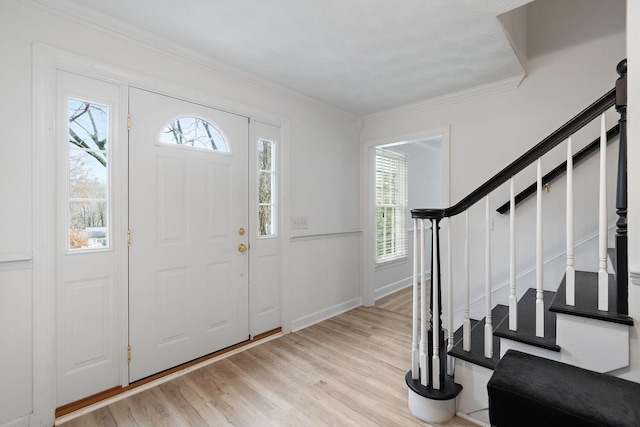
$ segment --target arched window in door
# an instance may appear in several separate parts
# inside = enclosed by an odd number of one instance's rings
[[[230,148],[226,138],[222,132],[212,123],[202,118],[187,116],[183,116],[175,119],[168,123],[161,134],[160,139],[161,143],[222,152],[230,152]]]

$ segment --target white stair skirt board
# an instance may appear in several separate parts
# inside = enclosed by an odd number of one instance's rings
[[[430,423],[439,423],[448,421],[456,415],[456,399],[440,400],[428,399],[415,392],[408,386],[408,406],[413,415],[425,422]]]
[[[463,414],[464,418],[482,425],[490,425],[488,409],[488,401],[487,384],[493,373],[493,370],[460,359],[456,359],[455,380],[463,386],[462,392],[457,396],[457,411],[458,415]]]
[[[501,358],[509,348],[549,359],[558,361],[602,373],[629,366],[629,326],[582,317],[557,313],[557,321],[556,342],[561,348],[560,352],[548,350],[503,338],[500,343]]]

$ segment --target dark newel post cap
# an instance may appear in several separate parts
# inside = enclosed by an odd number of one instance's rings
[[[420,209],[412,209],[411,214],[412,218],[417,219],[442,219],[446,210],[442,209],[422,208]]]
[[[616,68],[617,72],[620,76],[626,75],[627,73],[627,60],[626,58],[621,61],[618,64]]]
[[[616,68],[617,71],[620,76],[616,81],[616,110],[620,112],[621,111],[626,111],[627,101],[627,60],[626,58],[619,62]]]

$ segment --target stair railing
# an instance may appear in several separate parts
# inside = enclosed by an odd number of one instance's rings
[[[573,271],[573,168],[572,135],[597,118],[601,116],[600,157],[599,274],[608,280],[606,261],[607,244],[606,191],[606,148],[608,136],[605,126],[605,112],[614,105],[619,113],[619,154],[616,211],[618,215],[616,241],[616,257],[618,292],[617,309],[619,314],[628,314],[627,252],[626,121],[626,58],[617,65],[619,77],[615,87],[543,140],[453,206],[443,209],[411,209],[411,215],[415,222],[414,233],[420,232],[420,247],[418,247],[418,236],[414,234],[414,289],[412,359],[412,371],[408,376],[433,392],[447,387],[452,381],[446,374],[452,375],[453,367],[443,366],[447,358],[440,355],[452,347],[453,329],[451,266],[449,265],[448,342],[446,346],[441,320],[442,316],[439,233],[441,220],[465,213],[466,230],[465,245],[465,301],[462,339],[464,351],[470,351],[471,323],[469,316],[469,209],[478,202],[485,198],[486,259],[485,278],[486,319],[484,334],[484,357],[493,358],[493,336],[491,290],[490,194],[506,182],[510,181],[510,264],[509,329],[517,330],[515,254],[515,215],[514,176],[536,161],[537,173],[536,238],[536,336],[544,337],[542,209],[543,180],[541,158],[560,143],[567,140],[567,273]],[[426,312],[426,287],[430,284],[425,276],[427,263],[425,234],[427,221],[431,223],[431,247],[430,316]],[[607,293],[603,291],[599,303],[601,309],[608,310]],[[573,292],[566,302],[575,302]],[[450,264],[451,245],[449,236],[449,260]],[[418,314],[418,295],[421,301]],[[418,264],[420,272],[418,281]]]
[[[586,160],[599,151],[600,147],[600,136],[582,149],[573,155],[572,159],[568,159],[574,167]],[[542,183],[545,187],[566,172],[567,174],[572,167],[568,168],[567,161],[565,161],[542,177]],[[516,206],[524,201],[532,195],[536,194],[537,188],[537,183],[533,183],[515,196],[514,202]],[[620,125],[616,124],[607,131],[607,142],[610,144],[619,137]],[[508,201],[496,209],[497,213],[504,214],[510,211],[511,203],[512,202]]]

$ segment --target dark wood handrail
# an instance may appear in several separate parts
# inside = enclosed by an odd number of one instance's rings
[[[483,184],[453,206],[444,209],[443,216],[450,217],[460,214],[489,194],[532,163],[588,124],[605,111],[614,105],[616,100],[616,88],[608,92],[562,126]],[[431,214],[441,210],[437,209],[411,209],[412,218],[431,218]]]
[[[580,164],[580,163],[599,151],[600,142],[600,138],[598,137],[589,144],[575,154],[573,156],[573,163],[574,167]],[[565,161],[542,177],[542,184],[543,186],[551,182],[566,172],[567,162]],[[533,183],[515,196],[515,205],[517,205],[537,192],[537,183]],[[611,143],[620,133],[620,126],[617,124],[607,131],[607,143]],[[510,210],[510,202],[506,202],[497,209],[500,214],[504,214]]]

